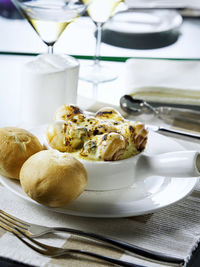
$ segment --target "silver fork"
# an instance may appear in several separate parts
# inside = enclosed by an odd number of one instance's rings
[[[61,248],[48,245],[45,244],[35,240],[28,235],[23,231],[20,230],[16,227],[11,227],[11,224],[4,223],[0,222],[0,227],[12,233],[13,234],[20,240],[30,248],[39,253],[40,254],[50,257],[57,257],[65,255],[76,254],[86,255],[91,257],[94,258],[102,260],[106,262],[108,262],[114,265],[129,267],[144,267],[146,266],[139,265],[114,258],[102,255],[93,252],[82,250]]]
[[[35,237],[39,237],[48,233],[60,232],[64,232],[73,234],[96,240],[101,241],[130,254],[144,258],[151,259],[151,261],[174,264],[172,265],[176,266],[180,266],[184,264],[184,259],[169,256],[162,253],[156,252],[141,248],[137,246],[118,240],[114,239],[110,237],[97,234],[70,228],[54,227],[47,227],[29,223],[12,216],[4,211],[0,210],[0,222],[5,223],[9,226],[17,229],[22,232],[28,236],[33,238]]]

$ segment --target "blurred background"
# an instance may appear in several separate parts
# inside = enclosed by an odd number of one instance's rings
[[[175,1],[169,0],[127,0],[120,6],[121,10],[112,17],[103,27],[103,32],[101,48],[101,57],[109,61],[103,63],[109,65],[118,75],[118,79],[112,82],[102,83],[97,85],[79,80],[78,95],[80,100],[79,104],[84,102],[84,108],[90,108],[97,102],[118,105],[120,97],[126,93],[125,88],[125,75],[124,75],[126,64],[123,64],[127,58],[185,59],[200,60],[200,1],[184,0]],[[23,19],[11,2],[10,0],[0,0],[0,65],[1,69],[0,80],[1,85],[0,96],[1,103],[0,108],[0,113],[4,114],[7,106],[10,112],[0,119],[0,125],[11,125],[18,123],[18,118],[20,98],[20,87],[23,86],[20,80],[21,74],[21,69],[24,63],[31,60],[33,55],[47,52],[47,47],[29,24],[27,20]],[[87,59],[93,59],[96,41],[95,34],[96,27],[92,20],[85,13],[68,26],[54,46],[55,53],[61,53],[73,55],[80,59],[80,64],[83,68],[90,63]],[[173,69],[169,68],[169,73],[165,72],[166,79],[175,77],[177,82],[184,80],[182,75],[175,74]],[[137,72],[141,72],[140,81],[146,81],[146,76],[151,76],[151,70],[144,67]],[[198,79],[195,80],[198,87]]]
[[[140,1],[126,0],[124,6],[121,6],[121,11],[115,15],[105,24],[102,39],[101,56],[126,57],[148,57],[181,58],[200,58],[200,51],[199,47],[200,39],[200,21],[199,17],[200,13],[198,1],[182,1],[142,0]],[[1,37],[0,48],[0,52],[46,53],[46,47],[25,19],[23,19],[11,2],[10,0],[0,0],[0,31]],[[86,15],[79,18],[69,25],[58,41],[55,45],[55,52],[60,53],[65,53],[73,55],[93,55],[95,46],[95,26],[91,19]],[[152,9],[152,2],[156,8]]]

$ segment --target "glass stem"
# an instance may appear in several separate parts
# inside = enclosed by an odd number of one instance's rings
[[[94,62],[95,66],[99,66],[100,64],[100,50],[102,35],[102,29],[103,23],[98,22],[94,23],[96,24],[97,31],[96,42],[95,54],[94,58]]]
[[[53,54],[53,45],[48,45],[48,54]]]

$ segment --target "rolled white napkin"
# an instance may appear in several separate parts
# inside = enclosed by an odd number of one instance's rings
[[[149,101],[161,102],[166,103],[174,103],[194,105],[200,105],[200,61],[196,60],[174,60],[152,59],[128,59],[125,64],[125,88],[126,92],[132,95],[136,98],[143,99]]]

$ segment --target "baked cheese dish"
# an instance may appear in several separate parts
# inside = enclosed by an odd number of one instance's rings
[[[72,153],[77,158],[96,161],[113,161],[125,159],[135,155],[143,151],[145,148],[147,141],[147,137],[148,133],[143,123],[129,121],[123,118],[119,112],[112,108],[102,108],[92,116],[82,111],[78,106],[72,105],[62,105],[56,112],[54,118],[54,123],[48,125],[46,133],[47,140],[49,144],[53,149],[57,149],[61,152],[67,152]]]

